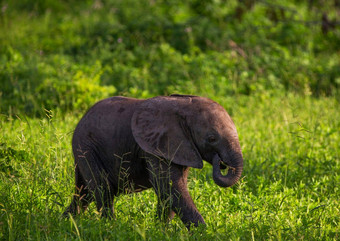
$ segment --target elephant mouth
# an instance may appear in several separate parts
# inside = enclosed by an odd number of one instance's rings
[[[226,161],[223,160],[219,154],[215,152],[213,155],[213,158],[212,158],[210,163],[212,164],[213,163],[213,159],[217,158],[219,161],[219,168],[222,170],[228,169],[235,170],[235,168],[231,166],[229,161],[228,160]]]
[[[233,162],[231,161],[234,165],[232,166],[228,163],[226,163],[223,159],[223,162],[218,154],[216,154],[213,158],[213,178],[216,184],[222,187],[229,187],[233,185],[238,181],[241,176],[243,167],[243,161],[242,156],[235,157],[232,157],[232,160],[237,160]],[[227,169],[228,167],[226,175],[222,173],[220,167],[223,164]]]
[[[225,169],[229,166],[228,165],[221,161],[220,160],[219,166],[220,164],[220,169],[224,170]]]
[[[219,161],[220,169],[224,169],[222,170],[226,169],[231,170],[232,173],[234,174],[236,170],[236,168],[229,165],[230,164],[223,161],[222,160],[219,155],[217,155],[219,159]]]

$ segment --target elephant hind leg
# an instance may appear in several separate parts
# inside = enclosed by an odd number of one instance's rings
[[[95,201],[98,211],[104,216],[113,216],[113,197],[115,193],[111,184],[113,182],[109,180],[109,175],[105,171],[106,169],[103,163],[107,163],[107,160],[103,159],[106,156],[99,155],[96,146],[85,150],[78,148],[77,149],[75,144],[73,147],[76,165],[75,171],[76,187],[76,193],[71,204],[65,212],[65,214],[70,213],[74,215],[86,210],[89,204],[93,201]]]
[[[103,175],[98,175],[96,179],[87,183],[84,179],[77,166],[75,172],[76,186],[76,190],[73,199],[71,203],[64,213],[64,216],[67,216],[68,214],[75,215],[79,214],[85,211],[90,203],[95,200],[98,212],[100,212],[103,217],[113,217],[113,200],[114,194],[113,189],[111,192],[110,186],[107,181],[107,179],[103,178]]]
[[[110,162],[103,155],[99,155],[97,151],[93,151],[89,153],[88,158],[91,168],[90,170],[86,169],[89,180],[88,187],[96,204],[97,211],[100,212],[102,217],[113,217],[113,205],[114,195],[116,194],[116,190],[112,184],[112,180],[109,175],[105,170],[107,170],[107,168],[101,164]]]
[[[96,203],[97,211],[100,212],[102,217],[106,217],[113,218],[114,216],[113,199],[114,201],[114,193],[110,188],[108,185],[103,185],[100,187],[96,188],[95,193],[95,201]]]
[[[81,174],[78,166],[76,166],[75,171],[75,193],[72,201],[68,208],[67,208],[63,214],[65,217],[69,214],[74,215],[80,214],[80,213],[85,211],[90,203],[92,202],[93,198],[93,194],[89,192],[88,187],[87,189],[86,183]]]

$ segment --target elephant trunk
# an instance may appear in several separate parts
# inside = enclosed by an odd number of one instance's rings
[[[229,168],[227,175],[222,175],[220,165],[221,159],[219,155],[217,153],[213,158],[213,176],[214,182],[218,185],[222,187],[229,187],[233,185],[238,181],[241,176],[243,168],[243,159],[242,154],[237,153],[233,155],[232,156],[230,162],[234,166],[228,166]]]

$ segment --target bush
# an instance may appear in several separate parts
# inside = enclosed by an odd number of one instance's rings
[[[297,4],[293,1],[286,1],[281,5],[264,1],[257,2],[245,1],[243,5],[238,1],[221,2],[217,1],[207,1],[203,3],[193,0],[185,2],[177,1],[170,3],[166,1],[88,1],[81,3],[70,1],[55,2],[51,1],[36,1],[32,3],[27,0],[2,4],[0,40],[0,78],[1,82],[0,109],[2,113],[24,112],[31,115],[41,115],[44,109],[60,108],[63,112],[77,108],[85,109],[95,101],[113,94],[120,94],[139,97],[145,97],[176,92],[202,95],[260,95],[266,92],[272,94],[284,94],[291,92],[303,95],[323,96],[339,96],[339,62],[340,32],[338,27],[330,28],[326,34],[321,31],[321,22],[313,20],[321,19],[320,8],[308,7],[307,3]],[[331,19],[338,9],[329,5],[323,7]]]

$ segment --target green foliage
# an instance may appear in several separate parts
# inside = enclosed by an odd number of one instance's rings
[[[5,64],[3,70],[0,75],[4,87],[1,92],[3,97],[2,105],[3,111],[17,112],[22,110],[27,114],[31,114],[39,116],[44,115],[44,109],[54,109],[59,108],[64,111],[70,110],[78,108],[85,109],[103,96],[113,95],[116,91],[115,86],[102,86],[100,79],[103,73],[100,62],[95,62],[92,66],[88,65],[73,65],[69,57],[57,54],[49,56],[47,59],[38,57],[32,58],[30,62],[26,62],[21,54],[10,47],[5,56]]]
[[[14,166],[15,165],[22,162],[22,161],[26,161],[28,158],[28,153],[22,150],[16,150],[10,147],[6,147],[5,143],[0,143],[0,172],[5,174],[9,177],[13,177],[19,175],[19,174]]]
[[[269,3],[265,1],[256,2],[248,9],[248,0],[243,8],[237,1],[159,1],[155,2],[130,0],[128,1],[89,1],[81,3],[72,1],[33,1],[14,1],[2,3],[0,42],[0,79],[2,84],[0,108],[2,113],[23,112],[27,114],[41,116],[43,109],[60,108],[63,112],[81,107],[85,109],[95,101],[116,93],[133,96],[151,96],[171,93],[175,91],[189,93],[207,93],[211,95],[249,95],[260,92],[269,91],[284,93],[292,91],[301,95],[328,96],[339,96],[340,73],[339,58],[340,35],[339,28],[332,29],[325,35],[321,30],[321,15],[319,9],[308,7],[307,3],[296,5],[291,1]],[[88,87],[80,87],[78,78],[81,71],[90,83]],[[337,10],[326,4],[323,9],[332,17]],[[93,95],[88,98],[83,95],[93,89]]]
[[[117,0],[57,1],[5,0],[0,3],[0,239],[9,240],[197,240],[338,240],[340,235],[339,186],[339,146],[340,30],[336,1],[262,1],[245,0],[241,1]],[[202,170],[191,170],[189,188],[194,201],[208,224],[207,229],[199,228],[188,233],[177,216],[170,224],[162,224],[155,219],[157,197],[152,190],[115,198],[116,220],[100,219],[93,203],[87,212],[76,218],[64,219],[61,214],[69,203],[73,193],[74,171],[71,143],[72,133],[82,114],[98,100],[114,95],[122,95],[142,98],[173,93],[190,94],[207,96],[222,104],[231,115],[238,129],[245,161],[244,174],[238,185],[227,189],[218,188],[211,179],[211,166],[206,164]],[[328,21],[322,20],[325,12]]]

